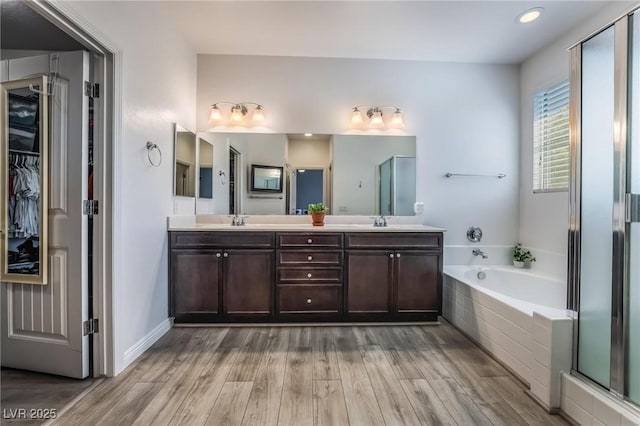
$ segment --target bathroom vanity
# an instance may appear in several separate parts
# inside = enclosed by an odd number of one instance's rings
[[[376,228],[370,225],[329,225],[314,228],[309,224],[270,224],[235,227],[224,224],[194,224],[187,226],[170,226],[170,269],[169,310],[176,323],[236,322],[377,321],[434,321],[441,312],[442,300],[442,258],[443,230],[420,225],[398,225]]]

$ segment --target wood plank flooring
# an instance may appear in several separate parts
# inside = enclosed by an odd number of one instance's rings
[[[64,413],[54,424],[63,425],[296,425],[361,426],[384,425],[555,425],[568,423],[560,417],[549,415],[525,394],[525,387],[508,372],[447,323],[420,326],[284,327],[174,328],[125,371],[115,378],[105,380]]]

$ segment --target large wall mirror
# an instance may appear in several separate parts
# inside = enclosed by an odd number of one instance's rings
[[[196,134],[176,124],[175,129],[174,158],[175,158],[174,169],[174,195],[181,197],[195,197],[196,191],[196,177],[197,173],[196,152]]]
[[[199,133],[212,143],[215,154],[213,162],[213,211],[217,214],[283,214],[300,215],[307,214],[308,204],[322,202],[329,208],[329,214],[344,215],[413,215],[416,185],[416,139],[412,136],[274,134],[240,133]]]
[[[47,284],[48,241],[47,236],[48,212],[48,112],[47,77],[3,82],[0,91],[0,127],[2,134],[0,141],[0,172],[2,176],[0,194],[0,281],[16,283],[35,284]]]

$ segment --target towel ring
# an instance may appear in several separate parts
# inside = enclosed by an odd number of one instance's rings
[[[147,141],[146,145],[147,151],[148,159],[151,165],[155,167],[159,167],[161,165],[162,161],[162,153],[160,149],[157,144]],[[154,149],[158,151],[159,155],[159,159],[157,163],[154,163],[152,159],[151,158],[151,153]]]

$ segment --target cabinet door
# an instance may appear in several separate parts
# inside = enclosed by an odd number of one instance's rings
[[[377,250],[348,250],[346,254],[347,276],[347,296],[346,309],[348,314],[372,314],[389,313],[391,309],[391,293],[393,252]]]
[[[396,309],[398,313],[410,313],[439,312],[440,308],[440,254],[426,251],[396,251],[395,256],[395,295]]]
[[[212,315],[220,314],[220,300],[219,295],[222,260],[221,251],[171,250],[171,310],[170,314],[175,317],[177,321],[204,319]]]
[[[273,302],[272,289],[274,285],[274,265],[275,259],[274,250],[225,250],[223,255],[224,263],[224,313],[233,316],[269,316],[272,312]]]

